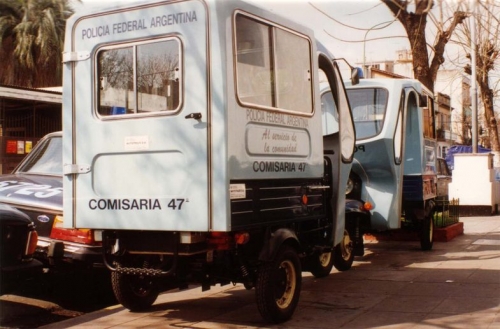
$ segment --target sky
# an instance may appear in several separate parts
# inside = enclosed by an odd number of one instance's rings
[[[396,50],[409,50],[410,46],[405,31],[400,22],[396,20],[387,7],[379,0],[246,0],[269,10],[310,27],[315,31],[315,37],[330,50],[336,58],[346,58],[352,66],[362,66],[362,62],[369,63],[373,61],[396,60]],[[81,0],[85,7],[105,4],[133,2],[138,2],[133,0],[108,1],[102,0]],[[428,43],[434,44],[434,36],[431,32],[428,36]],[[343,76],[348,70],[347,66],[341,67]],[[433,24],[429,18],[427,23],[428,31]],[[452,46],[447,44],[447,54],[452,51]],[[443,2],[453,4],[454,0],[448,0]],[[434,7],[433,11],[439,16]]]
[[[343,57],[353,64],[361,64],[363,60],[363,52],[367,62],[375,60],[394,60],[396,51],[409,48],[407,40],[403,37],[374,41],[369,39],[391,36],[405,36],[405,32],[400,23],[396,21],[383,30],[376,29],[388,24],[385,23],[394,21],[394,17],[385,6],[378,0],[246,0],[276,13],[302,23],[315,31],[316,38],[322,43],[337,57]],[[103,5],[103,0],[82,0],[84,7]],[[132,2],[124,0],[118,3]],[[366,29],[374,28],[367,33]]]
[[[337,57],[343,57],[349,60],[351,64],[362,63],[364,57],[367,62],[371,61],[388,60],[394,59],[396,51],[409,48],[407,39],[403,37],[370,41],[373,39],[391,36],[406,36],[404,29],[398,21],[394,21],[394,17],[384,4],[377,0],[353,0],[349,1],[333,0],[310,1],[302,0],[277,0],[271,1],[253,0],[253,1],[278,13],[300,22],[314,29],[316,37]],[[386,26],[383,30],[379,28]]]

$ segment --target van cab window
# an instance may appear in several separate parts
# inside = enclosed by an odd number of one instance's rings
[[[97,55],[98,99],[97,111],[100,116],[119,116],[164,114],[175,111],[179,108],[181,98],[180,67],[181,69],[180,42],[176,39],[168,39],[159,41],[102,48]]]
[[[351,89],[347,91],[348,96],[351,106],[356,133],[356,140],[364,139],[376,136],[381,132],[383,126],[388,100],[388,91],[381,88],[365,88],[361,89]]]
[[[239,101],[247,106],[273,108],[290,111],[311,114],[313,109],[312,98],[311,56],[311,47],[308,39],[297,34],[237,13],[235,20],[236,33],[235,37],[236,51],[236,74],[237,92]]]

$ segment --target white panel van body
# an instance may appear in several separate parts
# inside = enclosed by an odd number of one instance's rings
[[[351,115],[340,73],[330,54],[316,42],[310,29],[243,1],[215,1],[188,0],[138,3],[74,15],[67,23],[64,59],[64,223],[65,227],[90,228],[101,231],[105,263],[112,272],[115,294],[123,305],[133,310],[149,307],[161,290],[174,286],[182,288],[193,282],[200,283],[204,290],[217,283],[241,283],[250,288],[255,287],[263,317],[272,322],[283,322],[291,316],[299,299],[301,270],[309,270],[321,277],[329,273],[335,248],[343,238],[345,191],[355,139]],[[334,91],[335,107],[322,108],[319,93],[320,76]],[[270,289],[275,271],[284,274],[286,285],[282,290]]]

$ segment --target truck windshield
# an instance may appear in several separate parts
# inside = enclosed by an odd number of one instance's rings
[[[43,141],[33,149],[32,153],[29,154],[16,171],[16,173],[29,173],[34,174],[57,175],[62,175],[62,137],[51,137]]]
[[[364,139],[376,136],[381,132],[383,125],[387,106],[388,96],[388,92],[386,89],[378,88],[366,88],[362,89],[353,89],[347,90],[347,93],[351,107],[356,133],[356,140]]]

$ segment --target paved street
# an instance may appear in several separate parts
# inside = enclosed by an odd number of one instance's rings
[[[333,271],[326,279],[317,279],[304,272],[302,291],[298,307],[292,319],[282,325],[269,325],[260,318],[254,299],[254,291],[247,291],[241,285],[218,287],[203,293],[200,288],[160,295],[150,312],[132,313],[119,305],[43,327],[47,328],[137,328],[150,327],[173,328],[484,328],[500,328],[500,216],[461,218],[466,233],[448,242],[435,242],[433,250],[429,252],[421,252],[418,242],[373,241],[367,243],[368,253],[362,258],[357,259],[353,268],[346,272]]]

